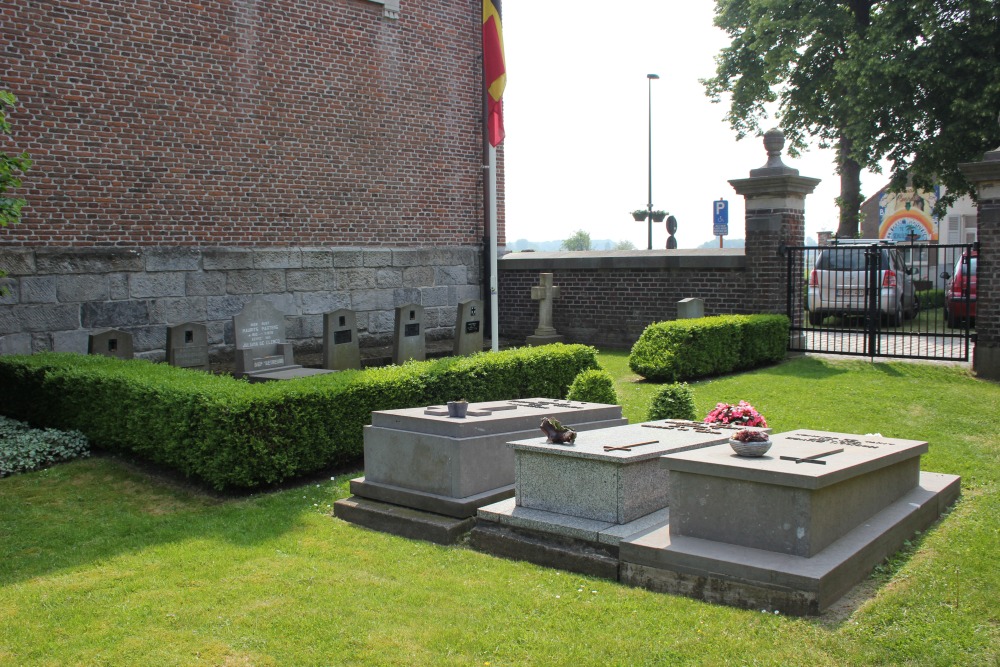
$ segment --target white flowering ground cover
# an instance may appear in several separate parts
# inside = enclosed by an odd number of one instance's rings
[[[83,459],[0,479],[0,665],[866,665],[871,664],[994,665],[1000,662],[1000,570],[995,565],[1000,546],[1000,385],[973,379],[964,368],[904,363],[874,364],[805,358],[750,373],[691,384],[700,416],[720,402],[752,402],[776,431],[815,428],[929,440],[923,469],[962,475],[963,496],[951,513],[878,571],[846,607],[816,619],[801,619],[717,606],[477,553],[464,546],[443,547],[365,530],[331,517],[332,502],[347,494],[348,475],[245,498],[220,498],[107,458]],[[658,386],[634,381],[622,353],[601,354],[631,421],[642,421]]]

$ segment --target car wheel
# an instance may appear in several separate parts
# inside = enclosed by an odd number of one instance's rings
[[[809,311],[809,323],[814,326],[820,326],[824,320],[824,316],[821,312]]]

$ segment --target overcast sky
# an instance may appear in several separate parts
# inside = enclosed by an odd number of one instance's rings
[[[647,72],[661,75],[652,85],[653,208],[669,211],[679,220],[678,247],[692,248],[712,239],[712,204],[721,197],[730,202],[730,238],[743,238],[743,201],[726,181],[749,176],[749,170],[765,165],[766,155],[759,136],[738,141],[724,119],[726,105],[710,103],[699,80],[714,75],[714,57],[728,42],[724,33],[713,26],[714,2],[702,1],[685,3],[644,0],[616,3],[581,0],[571,2],[509,0],[503,3],[503,25],[508,81],[504,96],[506,180],[506,236],[509,243],[524,238],[534,241],[561,240],[582,229],[594,239],[630,240],[640,249],[647,248],[647,222],[634,222],[629,211],[646,207],[648,180],[648,107]],[[814,149],[797,159],[784,159],[802,175],[823,179],[815,192],[806,198],[806,234],[814,237],[819,230],[836,230],[839,180],[835,172],[833,151]],[[887,181],[883,175],[864,173],[861,192],[868,198]],[[653,248],[666,247],[665,224],[653,225]]]

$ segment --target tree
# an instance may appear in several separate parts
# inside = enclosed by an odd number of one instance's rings
[[[870,37],[843,69],[843,75],[867,82],[858,92],[855,104],[870,111],[868,122],[861,125],[855,139],[892,163],[892,188],[898,190],[908,186],[929,191],[936,183],[945,185],[948,192],[936,205],[935,214],[942,215],[959,194],[973,194],[973,188],[958,168],[958,163],[982,160],[983,153],[1000,146],[1000,130],[997,115],[1000,110],[1000,0],[922,0],[904,3],[887,3],[873,19]],[[891,59],[879,56],[892,51]]]
[[[772,0],[717,0],[715,24],[730,35],[732,42],[717,55],[716,77],[702,82],[713,102],[719,102],[723,94],[732,94],[727,120],[740,137],[761,132],[760,121],[768,116],[767,106],[778,102],[777,116],[793,156],[805,147],[807,135],[817,137],[822,147],[837,146],[837,168],[841,181],[839,235],[855,236],[858,230],[860,205],[860,174],[863,166],[874,166],[877,161],[856,146],[850,129],[861,120],[848,100],[856,86],[838,76],[836,63],[846,57],[852,45],[863,39],[871,22],[872,1],[856,0],[817,3],[783,2]]]
[[[6,227],[11,224],[15,224],[20,221],[21,210],[25,203],[24,199],[8,196],[8,191],[20,187],[22,183],[18,175],[23,173],[32,165],[27,152],[12,156],[0,151],[0,227]],[[7,107],[13,108],[16,104],[16,97],[7,90],[0,90],[0,132],[7,135],[11,135],[11,126],[7,118]]]
[[[807,137],[817,138],[821,147],[835,146],[841,182],[839,236],[857,235],[861,200],[860,174],[863,167],[878,171],[878,161],[887,155],[893,162],[893,187],[903,187],[908,177],[921,177],[914,185],[927,185],[935,175],[956,172],[955,162],[981,157],[984,135],[997,130],[982,126],[984,109],[1000,104],[997,50],[997,0],[920,0],[904,3],[887,0],[845,0],[820,3],[782,2],[775,0],[717,0],[715,24],[729,34],[733,42],[718,54],[716,76],[702,82],[713,102],[731,94],[727,119],[740,138],[761,131],[760,122],[768,117],[769,107],[777,106],[776,118],[786,135],[792,156],[805,147]],[[958,192],[964,179],[951,178]]]
[[[578,230],[569,238],[563,241],[561,247],[563,250],[574,251],[585,251],[591,249],[591,239],[590,234],[582,230]]]
[[[615,244],[614,250],[635,250],[636,248],[635,244],[629,240],[620,240]]]

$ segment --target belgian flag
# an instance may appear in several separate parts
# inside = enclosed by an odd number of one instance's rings
[[[484,74],[487,90],[487,112],[486,123],[489,135],[489,142],[494,147],[500,144],[504,138],[502,98],[506,82],[506,76],[501,19],[501,0],[483,0],[482,31]]]

